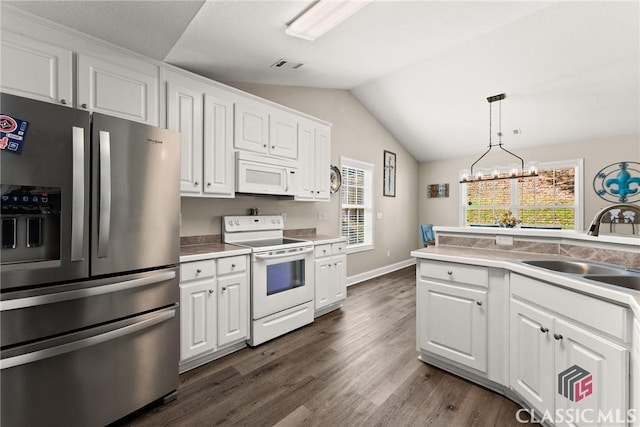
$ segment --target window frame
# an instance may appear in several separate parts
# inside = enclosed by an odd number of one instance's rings
[[[574,205],[575,209],[575,214],[574,231],[583,231],[584,223],[584,181],[583,177],[584,171],[584,159],[580,158],[578,159],[562,160],[543,162],[538,162],[538,170],[544,170],[558,168],[574,168],[575,173],[574,178],[575,194],[576,200]],[[465,227],[467,226],[466,221],[467,191],[467,183],[460,183],[460,192],[459,225]],[[517,186],[517,181],[512,178],[510,189],[510,208],[519,210]],[[499,172],[508,172],[509,168],[505,166]]]
[[[370,250],[374,250],[374,223],[373,219],[374,203],[374,187],[375,165],[373,164],[342,156],[340,158],[340,171],[342,175],[344,167],[363,170],[365,174],[364,197],[364,206],[363,206],[365,217],[365,242],[354,245],[349,245],[349,241],[348,236],[343,235],[342,221],[343,211],[348,206],[353,207],[353,205],[345,205],[343,202],[343,191],[345,188],[345,176],[342,177],[342,185],[340,191],[340,211],[339,215],[340,221],[340,235],[347,238],[346,253],[353,253]],[[368,236],[366,232],[369,231]]]

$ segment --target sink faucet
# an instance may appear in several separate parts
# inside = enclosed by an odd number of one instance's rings
[[[601,222],[603,218],[607,213],[611,213],[611,218],[605,222],[616,223],[630,223],[632,226],[632,231],[635,235],[635,224],[640,222],[640,206],[629,204],[613,204],[602,209],[598,212],[591,223],[587,232],[587,235],[598,236]],[[611,212],[617,210],[617,212]]]

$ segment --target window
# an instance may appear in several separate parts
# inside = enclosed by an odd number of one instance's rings
[[[513,215],[520,220],[523,226],[549,227],[558,227],[563,229],[582,230],[582,160],[572,160],[539,164],[539,176],[534,178],[493,180],[462,184],[462,220],[465,225],[493,225],[504,211],[511,210]]]
[[[342,185],[341,190],[341,235],[347,239],[347,251],[352,252],[373,249],[373,179],[374,165],[342,157],[341,162]]]

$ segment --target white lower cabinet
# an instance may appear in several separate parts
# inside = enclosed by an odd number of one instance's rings
[[[617,327],[618,314],[624,315],[624,308],[602,301],[585,313],[580,323],[586,323],[585,327],[565,318],[554,309],[560,309],[566,304],[580,305],[580,298],[595,299],[556,288],[530,278],[513,274],[511,284],[512,288],[510,330],[510,387],[541,417],[557,425],[570,425],[625,426],[629,395],[629,353],[628,349],[594,330],[598,325],[597,318],[609,323],[607,329],[619,329],[620,336],[625,336],[624,321]],[[555,294],[553,303],[544,299],[545,289]],[[540,295],[542,299],[537,301],[536,294]]]
[[[316,245],[315,250],[315,311],[316,315],[321,315],[325,313],[341,306],[346,296],[346,241],[337,243]]]
[[[181,270],[180,295],[181,317],[180,359],[181,371],[187,370],[227,354],[229,349],[238,345],[243,346],[248,336],[249,308],[247,255],[182,263]]]
[[[417,291],[418,311],[418,336],[419,348],[483,373],[487,373],[488,315],[488,268],[433,261],[422,261],[419,270],[420,278]]]

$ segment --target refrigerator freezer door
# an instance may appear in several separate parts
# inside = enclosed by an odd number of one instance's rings
[[[90,118],[88,113],[62,106],[0,93],[0,133],[18,135],[3,142],[21,139],[22,149],[13,151],[8,146],[0,152],[0,180],[2,196],[1,204],[3,224],[14,224],[15,240],[3,235],[3,240],[12,243],[3,246],[1,255],[2,265],[1,290],[86,278],[89,273],[89,164],[90,160],[89,141]]]
[[[91,275],[96,276],[171,265],[179,263],[179,225],[180,139],[178,133],[100,114],[94,112],[92,127],[92,154],[93,158]]]

